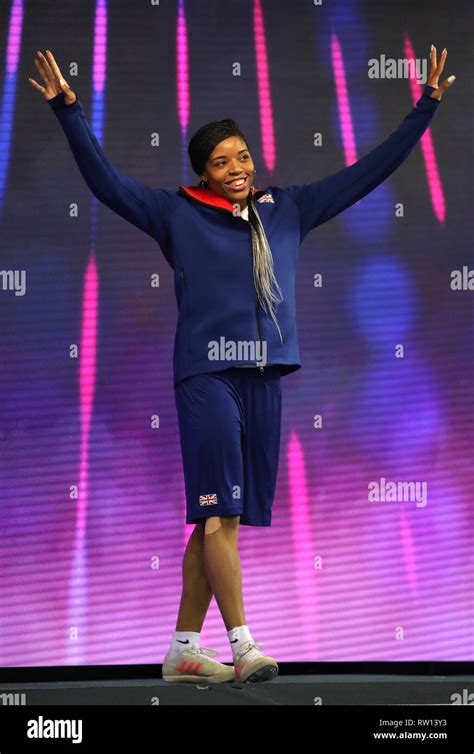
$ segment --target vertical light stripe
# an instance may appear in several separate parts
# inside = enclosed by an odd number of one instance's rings
[[[263,13],[260,0],[254,0],[254,29],[255,57],[257,76],[258,94],[262,149],[263,159],[267,170],[272,173],[275,167],[275,147],[273,113],[266,41]]]
[[[17,81],[19,57],[23,28],[24,11],[23,0],[14,0],[11,6],[7,29],[6,56],[6,67],[0,108],[0,214],[3,210],[4,196],[10,158],[11,140],[15,106],[16,81]],[[32,88],[29,82],[27,87]]]
[[[345,163],[348,167],[357,161],[357,157],[353,126],[349,100],[344,62],[341,47],[337,35],[333,33],[331,37],[331,56],[336,93]]]
[[[178,117],[182,132],[187,130],[189,122],[190,105],[189,88],[189,73],[188,50],[187,25],[183,0],[179,0],[176,35],[177,86]]]
[[[306,476],[306,467],[303,446],[294,429],[290,435],[287,451],[287,463],[291,527],[291,534],[293,542],[292,557],[295,576],[295,602],[297,606],[300,630],[293,660],[310,658],[319,659],[318,643],[318,630],[317,581],[319,572],[314,569],[314,560],[315,554],[312,535],[311,506]]]

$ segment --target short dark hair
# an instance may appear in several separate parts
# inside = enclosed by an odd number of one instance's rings
[[[237,123],[237,122],[231,119],[224,119],[219,121],[215,121],[202,126],[196,131],[189,142],[188,151],[189,157],[193,169],[200,177],[210,156],[217,145],[222,141],[232,136],[238,136],[243,139],[249,149],[248,142]]]

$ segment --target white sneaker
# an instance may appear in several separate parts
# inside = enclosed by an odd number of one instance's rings
[[[241,650],[234,656],[234,663],[236,679],[242,682],[254,683],[266,681],[270,680],[278,674],[279,670],[276,660],[272,657],[264,655],[259,649],[263,643],[248,641],[243,646]]]
[[[233,666],[218,662],[210,657],[219,653],[215,650],[203,647],[196,644],[192,644],[176,656],[172,658],[167,652],[162,665],[162,679],[171,682],[183,682],[198,683],[204,681],[212,683],[220,683],[235,680],[235,670]]]

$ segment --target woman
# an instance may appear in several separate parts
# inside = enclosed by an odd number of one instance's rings
[[[153,189],[124,175],[109,163],[88,123],[79,100],[64,79],[51,52],[37,53],[35,64],[44,86],[30,78],[31,85],[44,95],[60,121],[80,171],[93,194],[106,205],[156,240],[173,272],[178,311],[173,363],[175,396],[178,415],[186,493],[187,523],[196,523],[183,559],[183,587],[176,629],[162,666],[165,681],[266,681],[278,674],[277,661],[261,652],[249,630],[244,613],[238,540],[239,525],[269,526],[278,466],[281,416],[281,377],[301,368],[295,322],[295,272],[299,246],[309,232],[360,200],[396,170],[416,145],[435,114],[444,91],[454,82],[454,76],[437,85],[448,53],[444,49],[438,65],[436,50],[432,45],[430,75],[420,100],[389,138],[357,162],[319,181],[282,188],[270,186],[262,190],[252,186],[256,171],[247,140],[233,120],[208,123],[194,134],[188,149],[192,167],[202,181],[199,186],[180,186],[178,190]],[[199,646],[200,632],[213,593],[224,618],[235,666],[222,665],[211,657],[217,652]]]

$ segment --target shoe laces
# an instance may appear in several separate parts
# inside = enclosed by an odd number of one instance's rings
[[[264,644],[261,642],[255,642],[249,641],[240,652],[236,653],[235,660],[239,660],[241,659],[252,650],[256,649],[258,650]]]
[[[209,656],[213,656],[219,654],[219,652],[213,649],[204,647],[197,645],[192,645],[184,651],[190,654],[204,654]]]

